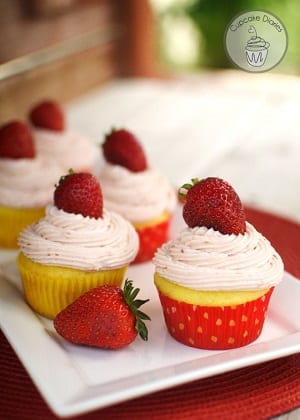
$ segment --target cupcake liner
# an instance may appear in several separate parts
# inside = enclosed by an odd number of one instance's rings
[[[263,327],[270,298],[274,288],[270,288],[266,294],[254,300],[233,306],[224,306],[220,307],[195,305],[175,300],[166,296],[158,290],[160,300],[163,310],[166,326],[171,336],[176,340],[186,345],[202,349],[217,350],[222,350],[236,348],[247,345],[257,339],[261,333]]]
[[[256,51],[248,50],[246,48],[246,57],[249,64],[250,65],[256,67],[260,67],[264,65],[268,53],[268,49],[267,48]]]
[[[17,262],[20,273],[25,296],[26,300],[33,310],[45,317],[52,319],[63,309],[84,293],[98,286],[105,285],[112,285],[121,286],[122,282],[124,278],[127,266],[112,270],[90,271],[78,270],[65,267],[49,266],[37,263],[27,258],[24,254],[20,253],[18,257]]]
[[[45,214],[45,208],[14,208],[10,207],[0,206],[0,224],[1,228],[0,233],[0,247],[5,248],[18,248],[18,237],[20,233],[24,228],[42,218]]]
[[[169,229],[171,218],[171,214],[168,214],[165,219],[155,224],[151,223],[140,226],[133,224],[139,237],[139,250],[137,255],[133,263],[139,263],[148,261],[152,260],[157,249],[159,247],[164,243],[168,241],[169,237]]]

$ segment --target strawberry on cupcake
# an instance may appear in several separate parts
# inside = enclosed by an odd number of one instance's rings
[[[69,128],[65,112],[60,103],[52,99],[45,99],[32,106],[29,112],[28,118],[31,125],[36,144],[37,152],[50,160],[55,160],[60,167],[62,173],[66,173],[71,166],[76,172],[89,172],[97,174],[99,170],[100,158],[99,160],[98,146],[90,139],[74,131]]]
[[[138,251],[138,236],[130,223],[117,213],[107,210],[103,205],[102,189],[97,179],[92,174],[71,172],[61,177],[55,188],[53,203],[46,208],[46,215],[36,223],[32,224],[21,232],[19,239],[20,254],[17,261],[27,302],[38,313],[49,318],[54,318],[56,314],[82,294],[95,287],[106,284],[120,286],[123,280],[128,265],[135,257]]]
[[[167,178],[149,164],[143,148],[139,140],[131,131],[123,129],[114,129],[106,135],[102,147],[104,162],[100,175],[100,179],[108,208],[119,213],[133,224],[139,236],[140,246],[135,262],[143,262],[151,260],[157,248],[168,239],[170,221],[176,205],[177,199],[175,190]]]
[[[52,189],[55,181],[61,172],[59,168],[55,162],[42,157],[37,153],[35,141],[32,131],[28,125],[22,121],[18,120],[13,120],[0,127],[0,223],[1,227],[0,232],[0,247],[5,248],[17,248],[17,239],[20,232],[23,228],[42,217],[45,213],[45,208],[51,201]]]
[[[187,225],[181,232],[177,238],[166,243],[158,249],[154,258],[155,271],[154,279],[163,310],[166,325],[171,336],[185,345],[205,349],[230,349],[246,345],[257,339],[261,333],[264,323],[270,298],[274,288],[283,278],[283,263],[279,255],[264,236],[256,231],[255,227],[246,221],[245,212],[239,197],[233,188],[224,180],[213,176],[202,180],[194,179],[191,184],[185,184],[179,191],[181,197],[184,201],[183,210],[183,217]]]

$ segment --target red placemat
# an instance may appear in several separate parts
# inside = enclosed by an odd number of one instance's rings
[[[193,382],[100,410],[74,417],[79,420],[152,419],[199,419],[204,420],[231,419],[263,420],[300,407],[300,353],[290,356]],[[57,418],[47,406],[30,378],[2,333],[0,333],[0,419],[41,420],[51,420]],[[247,208],[247,219],[272,242],[273,246],[278,250],[284,261],[286,270],[300,279],[300,225],[280,217],[264,212],[253,209]]]

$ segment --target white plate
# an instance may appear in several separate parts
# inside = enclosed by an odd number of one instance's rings
[[[70,416],[86,412],[180,384],[295,353],[300,351],[300,281],[286,272],[283,281],[274,291],[263,331],[260,337],[252,344],[238,349],[223,351],[209,351],[190,348],[175,341],[167,333],[156,291],[153,285],[153,267],[151,263],[142,264],[130,267],[127,274],[141,290],[140,297],[152,299],[143,307],[153,320],[147,323],[149,328],[149,342],[144,342],[138,338],[134,343],[122,350],[112,351],[76,346],[66,342],[56,334],[50,321],[36,315],[24,301],[20,285],[20,281],[15,262],[15,252],[0,251],[1,280],[0,285],[0,325],[7,338],[48,404],[58,416]],[[181,227],[177,217],[173,226],[173,234]]]

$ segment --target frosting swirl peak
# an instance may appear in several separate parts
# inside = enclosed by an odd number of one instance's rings
[[[104,209],[102,218],[97,219],[69,213],[51,205],[46,208],[46,216],[25,229],[19,236],[19,246],[24,255],[36,262],[47,265],[64,266],[77,269],[92,271],[118,268],[128,264],[134,259],[138,251],[139,244],[137,235],[131,224],[118,214]]]
[[[283,274],[283,262],[268,240],[253,227],[250,223],[246,222],[246,234],[232,235],[224,235],[217,231],[205,227],[185,228],[177,239],[172,240],[162,246],[156,253],[154,260],[157,273],[179,285],[198,290],[242,290],[247,291],[265,289],[274,286],[281,281]]]
[[[54,186],[61,176],[61,169],[54,161],[50,161],[40,156],[34,158],[12,159],[0,158],[0,204],[7,206],[19,208],[27,208],[44,207],[53,201],[53,196]]]
[[[119,213],[128,220],[132,222],[142,222],[157,217],[165,211],[171,212],[175,209],[177,197],[175,189],[170,183],[168,179],[152,167],[140,172],[130,172],[127,168],[117,165],[113,165],[105,162],[100,175],[100,181],[107,208],[111,210]]]

